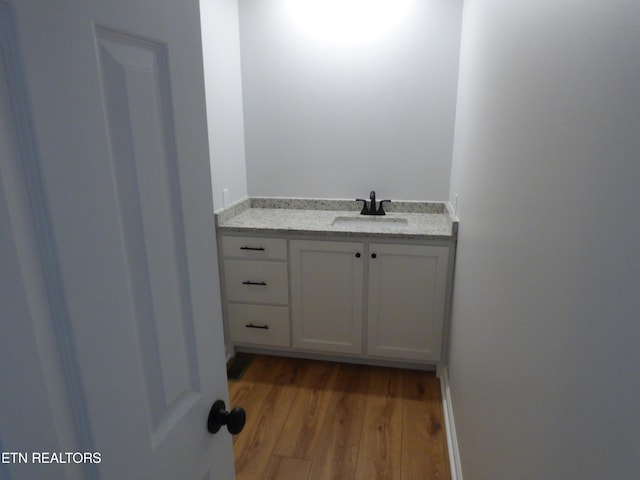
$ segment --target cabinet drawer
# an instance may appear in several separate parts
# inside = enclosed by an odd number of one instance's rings
[[[280,260],[287,260],[287,247],[285,239],[253,237],[222,236],[222,247],[224,257],[253,258]]]
[[[287,264],[276,262],[264,262],[244,260],[224,260],[226,297],[228,301],[233,301],[259,303],[288,304],[288,287]]]
[[[229,333],[232,342],[277,346],[289,346],[290,342],[289,327],[289,311],[287,307],[279,307],[255,305],[228,304]]]

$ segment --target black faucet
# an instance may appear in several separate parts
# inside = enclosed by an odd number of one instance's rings
[[[368,206],[366,199],[356,199],[356,201],[363,201],[363,207],[361,211],[361,215],[384,215],[386,214],[383,208],[383,202],[391,202],[391,200],[384,200],[380,201],[378,209],[376,206],[376,198],[375,191],[370,191],[370,201]]]

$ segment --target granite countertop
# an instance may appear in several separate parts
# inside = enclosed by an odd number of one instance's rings
[[[361,203],[351,200],[297,199],[285,198],[260,198],[252,197],[241,201],[215,213],[217,229],[223,232],[319,235],[341,237],[363,237],[457,241],[458,221],[448,202],[413,202],[395,201],[385,205],[386,216],[360,216]]]

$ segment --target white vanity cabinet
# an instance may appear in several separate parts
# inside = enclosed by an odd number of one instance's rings
[[[221,237],[223,265],[223,283],[227,328],[227,332],[232,343],[265,346],[288,347],[290,343],[290,330],[288,300],[289,296],[288,288],[287,240],[283,239],[245,236],[225,236]]]
[[[290,240],[292,336],[293,348],[323,352],[358,354],[362,352],[363,273],[365,260],[364,243],[302,240]]]
[[[394,202],[384,217],[359,215],[359,206],[345,200],[274,198],[251,197],[216,213],[226,341],[227,350],[282,355],[414,368],[434,367],[440,372],[446,361],[458,226],[458,218],[447,202]]]
[[[226,334],[229,347],[246,351],[264,351],[297,356],[326,357],[367,363],[417,365],[442,364],[444,356],[443,348],[451,289],[453,246],[450,242],[358,237],[348,238],[315,236],[311,237],[292,236],[283,238],[222,233],[219,238]]]

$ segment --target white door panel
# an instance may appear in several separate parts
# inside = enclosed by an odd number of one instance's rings
[[[36,228],[37,251],[50,273],[45,276],[45,290],[60,293],[49,298],[50,308],[57,309],[55,347],[67,355],[61,368],[67,381],[54,387],[66,392],[73,409],[78,449],[101,452],[102,463],[83,470],[88,477],[110,479],[233,479],[232,443],[226,430],[212,436],[206,429],[207,412],[217,398],[228,399],[211,196],[198,9],[197,1],[120,0],[102,1],[21,1],[0,3],[10,13],[16,34],[2,53],[9,52],[26,81],[23,99],[13,104],[30,107],[30,121],[17,126],[34,137],[35,150],[24,167],[33,181],[25,187],[33,200],[28,221],[48,223]]]

